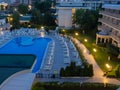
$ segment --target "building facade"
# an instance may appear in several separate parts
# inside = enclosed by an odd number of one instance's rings
[[[96,44],[101,43],[110,43],[114,45],[115,46],[120,48],[120,4],[114,5],[116,4],[107,4],[103,5],[104,10],[99,13],[102,15],[102,18],[99,19],[99,23],[100,21],[102,25],[101,24],[98,28],[99,31],[100,29],[100,32],[96,34]]]
[[[27,5],[31,5],[32,4],[32,0],[20,0],[19,2]]]
[[[72,28],[73,24],[72,23],[72,15],[75,13],[76,9],[95,9],[101,5],[102,3],[102,1],[100,0],[86,0],[88,1],[84,0],[57,0],[56,3],[57,3],[56,7],[57,15],[57,23],[60,28]]]
[[[120,0],[103,0],[105,4],[120,4]]]

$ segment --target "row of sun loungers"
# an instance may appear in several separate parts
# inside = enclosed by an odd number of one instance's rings
[[[69,53],[69,49],[67,44],[64,38],[65,37],[59,36],[58,37],[58,38],[60,42],[63,49],[64,60],[64,64],[70,64],[71,60],[70,59]]]
[[[76,49],[76,48],[71,40],[69,41],[69,45],[70,49],[74,52],[71,52],[72,56],[73,57],[75,62],[76,62],[76,65],[82,65],[82,63],[81,58],[80,58],[77,50]]]
[[[39,35],[40,31],[40,30],[35,29],[31,28],[22,28],[18,30],[17,29],[11,32],[13,36],[35,36]]]
[[[64,63],[66,64],[70,64],[71,61],[77,62],[76,63],[76,65],[82,65],[82,62],[80,58],[77,50],[75,46],[71,40],[72,39],[69,39],[66,37],[59,36],[58,38],[61,42],[62,48],[63,48],[64,56]],[[73,59],[75,60],[71,60],[72,59]]]
[[[49,43],[49,45],[46,56],[45,55],[45,59],[44,62],[45,60],[44,70],[51,70],[52,67],[54,62],[54,53],[55,45],[55,41],[54,43],[53,41]]]
[[[2,31],[0,31],[0,45],[4,44],[5,42],[12,39],[13,38],[21,36],[39,36],[40,32],[41,31],[33,28],[22,28],[20,29],[16,29],[12,31],[8,30]]]

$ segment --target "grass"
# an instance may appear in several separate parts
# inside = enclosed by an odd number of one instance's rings
[[[115,58],[112,59],[114,60],[108,60],[109,55],[110,56],[107,52],[107,48],[103,47],[101,47],[95,44],[95,38],[93,37],[88,36],[90,35],[84,34],[80,34],[79,32],[79,36],[73,36],[80,40],[80,42],[81,42],[87,47],[90,52],[94,57],[97,63],[103,71],[108,71],[108,69],[105,65],[107,62],[111,67],[112,65],[113,70],[119,63],[120,65],[120,62],[115,60],[117,59]],[[94,47],[97,51],[95,52],[93,51]],[[83,41],[86,39],[87,39],[87,42]]]
[[[108,75],[106,76],[111,77],[116,77],[116,71],[118,70],[119,66],[118,64],[114,69],[111,70],[113,71],[108,72]]]
[[[50,84],[46,83],[36,82],[38,83],[36,83],[33,85],[31,90],[41,90],[40,88],[42,87],[43,89],[42,90],[115,90],[120,86],[111,84],[106,84],[106,86],[105,88],[104,83],[81,83],[83,84],[78,83],[66,82],[55,84],[57,83],[53,84],[55,83],[48,83]]]

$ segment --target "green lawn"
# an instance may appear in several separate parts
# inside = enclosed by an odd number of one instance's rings
[[[31,90],[115,90],[120,86],[110,84],[106,84],[106,88],[104,85],[104,83],[81,83],[83,84],[78,83],[66,82],[61,83],[60,85],[59,81],[57,84],[57,82],[53,83],[55,82],[45,83],[35,82],[37,83],[34,83]]]
[[[120,64],[120,63],[118,60],[117,62],[115,58],[112,59],[114,60],[108,60],[109,54],[107,52],[107,48],[103,47],[101,47],[95,44],[95,38],[91,38],[91,37],[85,34],[80,34],[79,32],[79,36],[75,36],[74,34],[74,38],[75,37],[81,41],[88,49],[90,52],[94,57],[96,61],[100,67],[103,71],[107,71],[109,69],[105,66],[106,64],[106,63],[110,65],[110,67],[111,65],[113,69],[114,68],[119,64]],[[95,52],[93,51],[94,47],[97,51]],[[87,39],[87,42],[83,41],[86,39]]]

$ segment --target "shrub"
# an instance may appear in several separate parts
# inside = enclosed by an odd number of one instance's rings
[[[67,66],[64,71],[64,68],[61,68],[60,72],[60,76],[63,77],[76,76],[87,76],[92,77],[93,75],[93,68],[92,64],[85,63],[84,62],[82,66],[77,66],[76,67],[75,62],[71,62],[70,66]]]

